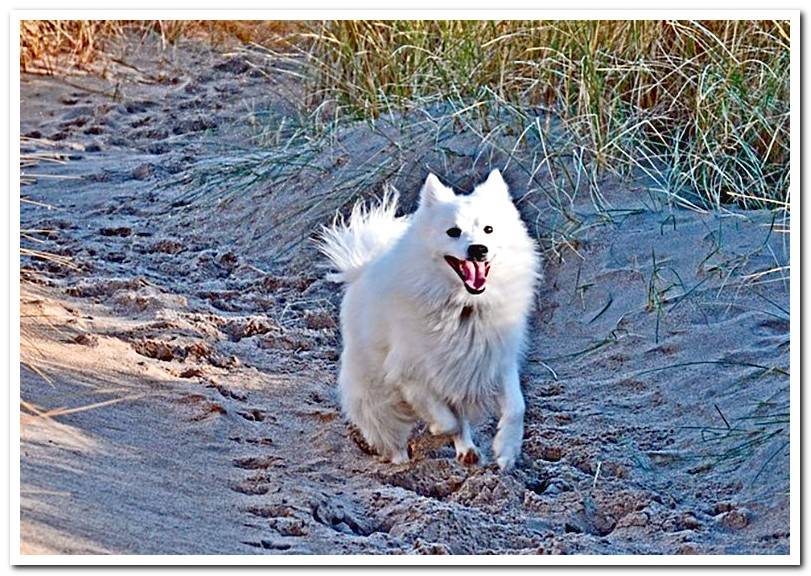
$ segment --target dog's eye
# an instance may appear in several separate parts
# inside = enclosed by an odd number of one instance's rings
[[[486,234],[489,234],[493,232],[493,227],[488,225],[483,229]]]
[[[461,231],[460,228],[456,227],[452,227],[446,231],[447,235],[453,238],[457,238],[461,235]]]

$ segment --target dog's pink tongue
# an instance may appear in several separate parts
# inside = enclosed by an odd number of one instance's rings
[[[475,290],[480,290],[484,285],[486,281],[487,270],[486,269],[486,263],[482,262],[465,260],[461,262],[462,269],[464,274],[464,282]]]

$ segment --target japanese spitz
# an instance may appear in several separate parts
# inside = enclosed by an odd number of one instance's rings
[[[342,410],[380,455],[396,464],[408,461],[408,436],[416,420],[425,420],[431,433],[452,435],[458,461],[468,464],[479,462],[479,452],[473,441],[470,425],[489,413],[499,411],[498,431],[493,442],[493,454],[500,469],[512,467],[521,452],[525,405],[519,382],[519,367],[540,266],[537,249],[510,197],[508,186],[496,169],[470,195],[457,195],[430,173],[422,187],[418,209],[410,216],[396,217],[397,194],[386,193],[380,203],[371,206],[355,205],[347,224],[342,218],[322,230],[321,248],[337,270],[327,278],[347,285],[341,308],[342,351],[338,381]]]

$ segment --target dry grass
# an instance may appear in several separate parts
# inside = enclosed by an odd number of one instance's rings
[[[77,269],[70,258],[38,249],[44,242],[41,237],[49,235],[53,231],[40,229],[20,229],[20,256],[34,259],[50,261],[61,266]],[[55,151],[24,152],[20,156],[20,183],[21,187],[32,184],[39,178],[47,178],[56,176],[42,173],[32,173],[30,169],[36,169],[43,164],[64,164],[69,160],[66,153]],[[21,137],[21,144],[25,146],[34,145],[47,148],[55,144],[47,140]],[[51,207],[30,199],[20,191],[20,202],[50,209]]]
[[[123,20],[26,20],[21,22],[20,53],[20,67],[22,71],[33,73],[52,74],[87,68],[107,56],[105,43],[128,34],[145,35],[154,34],[159,37],[164,47],[173,44],[182,39],[198,38],[219,46],[226,46],[238,43],[259,43],[270,45],[283,33],[289,32],[288,25],[282,22],[231,20],[223,21],[189,20],[176,21],[160,20],[129,21]]]
[[[20,67],[22,71],[29,72],[52,73],[62,68],[65,59],[78,68],[85,67],[96,59],[101,40],[119,34],[122,26],[116,21],[71,21],[49,20],[29,20],[20,22]]]

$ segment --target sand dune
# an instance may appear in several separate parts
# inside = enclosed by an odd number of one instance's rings
[[[601,179],[599,203],[585,186],[569,203],[579,222],[570,226],[552,204],[553,192],[526,194],[528,175],[467,130],[449,130],[427,122],[346,125],[325,141],[281,139],[295,120],[296,84],[257,57],[226,56],[189,42],[164,55],[144,48],[106,79],[92,75],[66,78],[22,75],[21,130],[25,152],[63,152],[68,162],[38,165],[28,171],[46,175],[22,190],[29,199],[52,206],[22,205],[22,229],[49,229],[40,248],[69,258],[76,268],[24,257],[22,321],[21,529],[24,553],[211,554],[341,553],[787,554],[789,550],[788,441],[788,224],[761,210],[706,213],[671,205],[645,179]],[[423,428],[412,438],[413,462],[400,466],[379,463],[340,416],[333,391],[340,340],[336,322],[340,293],[322,278],[321,261],[309,239],[316,227],[358,198],[380,193],[383,181],[396,185],[410,209],[427,165],[463,191],[492,166],[505,166],[523,214],[545,249],[545,274],[532,323],[532,341],[522,378],[528,406],[523,459],[515,471],[501,474],[493,464],[466,468],[455,461],[448,439],[429,437]],[[558,190],[548,169],[541,169],[532,184]],[[495,422],[488,419],[476,433],[491,438]]]

